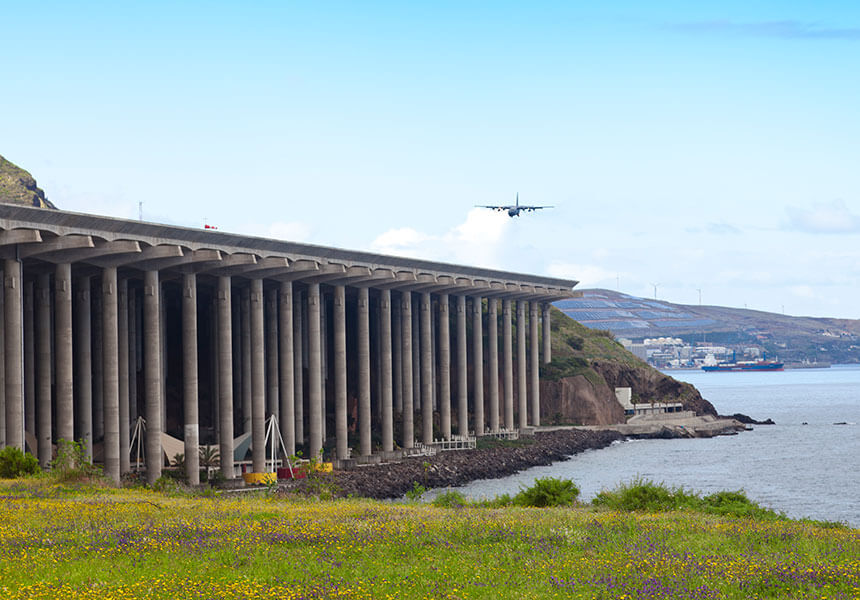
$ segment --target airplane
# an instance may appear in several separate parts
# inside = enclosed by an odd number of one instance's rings
[[[497,206],[491,205],[476,205],[476,207],[487,208],[499,211],[506,211],[509,216],[512,217],[519,216],[521,212],[530,212],[546,208],[553,208],[553,206],[545,205],[546,206],[541,206],[519,205],[518,193],[517,192],[515,205],[501,205]]]

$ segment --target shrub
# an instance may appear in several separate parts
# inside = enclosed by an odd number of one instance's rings
[[[568,346],[574,350],[581,351],[584,346],[584,340],[582,337],[572,334],[568,334],[564,339]]]
[[[603,506],[617,510],[632,511],[643,511],[656,512],[673,510],[684,507],[693,508],[698,504],[698,499],[694,494],[690,494],[681,489],[671,489],[661,484],[656,484],[649,480],[636,479],[631,482],[622,484],[612,491],[602,491],[592,500],[593,505]]]
[[[39,463],[35,456],[26,453],[14,446],[8,446],[0,452],[0,478],[17,478],[23,476],[35,474],[40,470]]]
[[[588,361],[584,358],[571,356],[558,356],[553,358],[551,362],[540,365],[540,373],[541,377],[552,381],[556,381],[565,377],[570,377],[588,372],[590,368]]]
[[[513,498],[508,494],[506,493],[490,499],[486,499],[475,502],[476,507],[477,506],[488,508],[501,508],[511,506],[513,503]]]
[[[180,493],[180,485],[176,478],[164,474],[157,479],[156,479],[152,486],[152,489],[157,492],[166,494],[168,495]]]
[[[768,509],[762,507],[748,498],[742,491],[722,491],[703,497],[701,504],[703,512],[724,516],[750,517],[760,519],[775,518],[779,516],[776,513]]]
[[[518,506],[537,507],[568,506],[574,504],[579,494],[579,488],[570,480],[547,477],[549,478],[537,478],[533,486],[523,489],[513,497],[513,504]]]
[[[416,481],[417,482],[413,482],[413,488],[406,492],[407,499],[414,501],[420,499],[422,495],[426,492],[426,487],[420,484]]]
[[[462,493],[454,490],[447,490],[447,491],[437,496],[431,503],[435,506],[445,508],[460,508],[468,505],[468,501]]]
[[[102,478],[102,472],[100,468],[94,465],[86,455],[83,445],[78,442],[58,439],[57,457],[51,462],[52,474],[59,482],[70,482],[74,481],[87,482]]]

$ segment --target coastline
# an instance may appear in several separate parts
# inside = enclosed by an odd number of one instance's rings
[[[605,426],[573,426],[541,427],[535,434],[515,442],[494,441],[476,449],[441,452],[433,456],[410,457],[397,462],[364,466],[317,475],[317,480],[310,482],[306,479],[292,480],[280,485],[284,493],[316,494],[321,483],[336,497],[363,497],[375,499],[400,499],[417,484],[428,489],[460,486],[476,480],[502,478],[532,467],[549,465],[585,451],[605,448],[614,442],[630,439],[672,439],[734,434],[745,429],[744,425],[733,419],[722,419],[709,416],[701,417],[671,418],[664,414],[662,419],[646,419],[633,423]]]

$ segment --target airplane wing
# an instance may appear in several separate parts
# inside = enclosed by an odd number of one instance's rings
[[[545,206],[520,206],[518,207],[522,210],[529,211],[533,211],[546,208],[554,208],[554,206],[548,205]]]
[[[504,206],[482,205],[475,205],[475,207],[485,208],[492,209],[498,211],[505,211],[515,207],[511,206]]]

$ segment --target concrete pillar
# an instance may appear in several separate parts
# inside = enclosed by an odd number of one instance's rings
[[[23,341],[24,363],[24,422],[25,432],[36,437],[36,359],[34,314],[35,310],[34,289],[34,280],[25,280],[23,294]],[[38,448],[31,448],[32,452],[38,456]]]
[[[136,290],[130,286],[128,300],[129,329],[128,336],[129,372],[128,384],[129,396],[129,424],[135,424],[139,415],[138,406],[138,388],[137,375],[139,371],[139,360],[140,352],[137,350],[140,342],[140,319],[138,313],[139,303]]]
[[[336,455],[337,459],[346,459],[348,452],[347,376],[346,358],[345,289],[343,285],[337,285],[334,289],[333,307],[334,367],[335,419]]]
[[[421,295],[420,308],[420,350],[421,384],[422,434],[422,442],[427,445],[433,442],[433,388],[432,383],[433,379],[432,366],[433,359],[432,346],[432,307],[430,293],[424,291]]]
[[[505,427],[509,429],[515,429],[513,402],[513,365],[511,300],[506,298],[502,301],[503,323],[503,357],[502,364],[504,387],[504,419]]]
[[[207,361],[210,366],[209,373],[209,379],[210,391],[208,404],[209,422],[213,424],[213,431],[216,442],[220,437],[220,391],[218,371],[219,344],[220,336],[218,328],[218,318],[217,279],[211,300],[208,324],[209,344]]]
[[[23,354],[23,324],[22,267],[20,262],[14,259],[6,259],[4,271],[5,275],[5,302],[4,307],[5,329],[4,345],[5,369],[5,406],[6,428],[6,445],[24,450],[24,400],[23,379],[24,375]]]
[[[240,356],[241,364],[241,377],[242,425],[241,429],[242,433],[252,432],[252,396],[253,392],[252,361],[253,352],[251,336],[250,289],[246,287],[240,290],[240,320],[241,352]]]
[[[402,366],[402,317],[401,304],[398,297],[392,300],[393,313],[392,314],[392,332],[393,336],[392,345],[393,350],[392,354],[393,386],[393,393],[394,409],[397,414],[402,414],[403,385],[402,380],[403,367]]]
[[[152,485],[161,476],[163,463],[161,445],[162,423],[162,385],[161,312],[160,308],[161,300],[159,276],[158,271],[144,271],[143,305],[144,369],[145,416],[146,424],[146,443],[145,447],[147,471],[146,478],[148,484]]]
[[[308,309],[307,313],[308,345],[308,371],[309,451],[307,458],[311,459],[319,458],[323,446],[322,427],[322,410],[323,404],[322,391],[321,334],[321,326],[320,291],[318,283],[310,283],[308,287]]]
[[[252,390],[251,413],[252,448],[252,466],[253,472],[264,472],[266,468],[265,459],[266,455],[265,434],[266,402],[265,391],[265,352],[263,283],[262,279],[252,279],[250,285],[249,297],[250,303],[251,340],[251,359],[252,365],[251,372]]]
[[[530,309],[530,393],[532,416],[532,423],[535,427],[540,425],[540,404],[539,381],[539,350],[538,327],[539,310],[537,302],[530,302]]]
[[[542,358],[544,364],[550,363],[552,359],[551,356],[551,305],[549,302],[542,304],[542,332],[543,338],[542,342],[543,350],[543,354]]]
[[[296,290],[294,294],[293,333],[294,353],[293,357],[294,393],[295,435],[297,445],[303,445],[305,441],[304,416],[304,405],[305,401],[304,390],[304,354],[307,347],[304,343],[303,321],[304,304],[301,291]]]
[[[412,344],[413,340],[412,327],[411,292],[405,290],[401,295],[401,334],[402,340],[401,353],[402,375],[402,398],[403,405],[402,416],[403,434],[402,447],[408,449],[414,447],[413,400],[413,355]]]
[[[450,332],[449,309],[449,299],[448,294],[440,294],[438,301],[439,310],[438,317],[438,327],[439,377],[439,402],[441,433],[442,437],[447,440],[451,440],[451,391],[450,368]]]
[[[234,469],[234,455],[233,360],[232,303],[231,277],[221,275],[218,279],[217,301],[218,337],[218,373],[219,381],[218,385],[219,395],[219,449],[221,474],[227,479],[231,479],[235,476]]]
[[[120,474],[130,471],[130,429],[129,406],[129,346],[128,279],[123,279],[118,282],[118,319],[117,332],[118,354],[118,394],[119,454]]]
[[[185,467],[188,484],[192,486],[199,486],[199,429],[198,400],[199,392],[198,369],[197,279],[195,273],[186,273],[183,278],[182,308],[183,394]]]
[[[380,290],[380,347],[381,379],[380,384],[382,411],[382,450],[390,453],[393,449],[393,431],[392,346],[392,327],[391,294],[389,289]]]
[[[494,298],[488,298],[488,371],[489,413],[489,427],[491,432],[499,432],[499,378],[498,374],[499,370],[498,351],[498,301]]]
[[[2,376],[0,387],[0,448],[6,447],[6,429],[5,374],[5,302],[4,298],[6,293],[5,286],[5,271],[3,274],[3,283],[0,287],[0,341],[0,359],[0,376]],[[0,267],[5,263],[0,262]]]
[[[410,294],[411,305],[410,305],[412,317],[411,328],[412,338],[411,342],[412,354],[412,381],[413,414],[420,408],[421,390],[421,360],[420,337],[420,304],[416,305]]]
[[[526,362],[526,327],[527,327],[525,315],[526,301],[517,301],[517,364],[518,404],[518,425],[521,430],[527,427],[527,385]]]
[[[92,350],[93,377],[92,381],[93,393],[93,440],[103,440],[104,436],[104,364],[103,299],[103,294],[98,292],[92,296],[92,307],[93,311],[92,324],[93,341]],[[114,287],[114,301],[115,299],[115,285]],[[161,366],[164,366],[164,358]]]
[[[231,339],[233,374],[233,390],[232,394],[233,402],[233,411],[234,435],[243,433],[242,403],[243,399],[243,356],[241,303],[241,293],[240,289],[232,290],[232,280],[230,280],[231,332]],[[238,460],[244,460],[244,455]]]
[[[37,387],[35,391],[35,399],[38,424],[37,429],[37,451],[40,464],[43,468],[48,467],[52,459],[52,410],[51,387],[51,313],[50,274],[46,272],[38,275],[35,292],[36,315],[35,322],[35,350]]]
[[[160,345],[161,355],[160,370],[161,392],[161,423],[162,431],[166,429],[168,415],[167,396],[167,379],[169,375],[169,364],[167,360],[167,320],[166,315],[167,311],[166,300],[166,290],[161,286],[159,312],[160,310]],[[172,457],[167,457],[168,463]]]
[[[74,395],[73,370],[72,303],[72,292],[71,265],[67,263],[61,263],[56,265],[55,278],[55,343],[56,364],[55,368],[56,388],[56,428],[57,440],[74,441],[74,422],[73,399]]]
[[[265,291],[265,314],[264,325],[266,340],[265,348],[266,358],[266,400],[267,412],[277,416],[279,424],[280,421],[279,376],[278,325],[279,318],[278,307],[278,290],[274,288]]]
[[[113,267],[103,268],[102,277],[102,340],[103,384],[102,391],[103,397],[104,467],[106,476],[118,484],[120,480],[119,399],[118,328],[118,316],[117,269]]]
[[[457,296],[457,379],[458,383],[457,387],[458,391],[458,431],[460,435],[466,436],[469,432],[468,421],[467,356],[466,300],[465,296]]]
[[[279,293],[278,329],[279,335],[279,390],[280,412],[279,419],[280,431],[288,456],[294,455],[296,451],[295,416],[294,373],[293,299],[292,281],[281,282]]]
[[[483,374],[483,335],[482,320],[483,306],[481,297],[474,297],[472,302],[473,326],[473,394],[475,429],[476,436],[484,435],[485,430]]]
[[[371,455],[371,397],[370,374],[370,332],[369,309],[369,293],[367,288],[360,288],[358,292],[358,319],[357,328],[358,340],[359,410],[360,455],[365,456]]]
[[[75,331],[74,339],[75,349],[75,368],[74,385],[77,396],[76,405],[76,439],[82,446],[86,457],[92,460],[92,340],[91,317],[91,280],[89,276],[78,279],[76,284]]]

